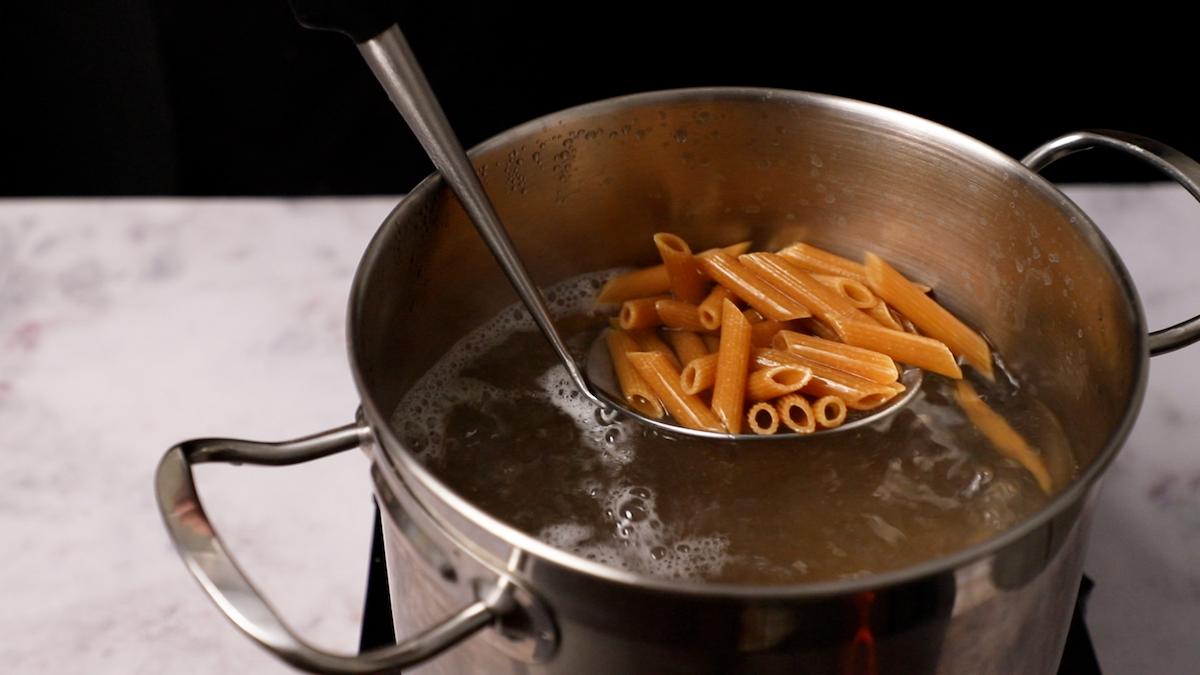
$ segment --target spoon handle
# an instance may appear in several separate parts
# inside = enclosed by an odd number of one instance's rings
[[[473,167],[457,139],[399,27],[394,25],[359,46],[360,52],[424,148],[438,170],[456,194],[470,218],[578,389],[586,396],[593,398],[580,370],[557,331],[540,290],[532,280],[497,215]]]
[[[398,26],[390,9],[395,4],[374,0],[343,1],[335,0],[292,0],[293,9],[300,23],[308,27],[342,32],[354,39],[360,52],[395,106],[404,118],[443,178],[450,186],[542,333],[556,353],[578,390],[592,401],[599,403],[554,325],[543,296],[524,266],[463,149]]]

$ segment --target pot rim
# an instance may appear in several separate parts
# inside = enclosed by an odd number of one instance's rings
[[[1112,436],[1086,470],[1036,514],[994,537],[947,555],[895,570],[852,579],[781,585],[718,583],[663,579],[608,566],[549,545],[503,522],[462,498],[407,451],[387,422],[389,416],[378,409],[366,389],[355,344],[365,274],[407,212],[443,186],[440,175],[433,172],[408,193],[386,217],[365,250],[354,275],[347,314],[348,357],[364,414],[381,443],[385,456],[460,515],[496,537],[539,558],[577,573],[638,589],[712,598],[757,599],[771,598],[812,599],[856,593],[914,582],[972,564],[1033,533],[1085,496],[1098,481],[1128,437],[1141,406],[1146,387],[1149,355],[1144,311],[1131,276],[1112,245],[1086,213],[1047,180],[1009,156],[972,137],[930,120],[879,105],[832,95],[792,90],[746,87],[702,87],[653,91],[616,97],[579,105],[539,117],[495,135],[467,152],[473,157],[504,145],[528,133],[570,120],[653,103],[729,100],[781,101],[812,105],[887,121],[923,136],[931,136],[998,169],[1018,174],[1072,217],[1077,230],[1104,259],[1134,315],[1134,377],[1124,413]]]

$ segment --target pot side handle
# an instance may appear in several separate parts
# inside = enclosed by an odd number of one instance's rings
[[[278,443],[266,443],[232,439],[210,438],[185,441],[167,451],[158,466],[155,482],[158,504],[170,535],[187,568],[218,607],[243,633],[284,661],[309,672],[345,674],[392,672],[427,660],[490,624],[503,610],[506,592],[499,585],[496,592],[467,606],[432,627],[393,646],[367,651],[355,656],[336,654],[317,649],[294,634],[238,567],[208,519],[197,495],[191,465],[208,462],[278,466],[305,462],[370,444],[373,438],[367,426],[352,424],[299,439]]]
[[[1108,148],[1126,153],[1152,165],[1180,184],[1196,199],[1200,201],[1200,164],[1186,155],[1158,141],[1132,133],[1109,130],[1090,130],[1069,133],[1043,144],[1020,161],[1035,173],[1058,160],[1075,153],[1095,148]],[[1200,340],[1200,315],[1170,327],[1151,332],[1148,340],[1150,356],[1155,356],[1179,349]]]

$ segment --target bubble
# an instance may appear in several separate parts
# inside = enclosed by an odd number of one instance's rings
[[[646,519],[648,515],[643,503],[638,498],[625,503],[621,506],[619,512],[622,518],[629,521],[638,522]]]

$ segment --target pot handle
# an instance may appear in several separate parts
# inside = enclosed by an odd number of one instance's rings
[[[1074,153],[1095,148],[1109,148],[1129,154],[1152,165],[1180,184],[1196,199],[1200,201],[1200,164],[1177,150],[1153,139],[1131,133],[1109,130],[1090,130],[1069,133],[1043,144],[1021,160],[1026,167],[1037,172],[1056,161]],[[1170,352],[1200,340],[1200,315],[1170,327],[1151,332],[1148,340],[1150,356],[1154,356]]]
[[[229,620],[254,641],[291,665],[311,672],[339,674],[393,672],[429,659],[491,623],[504,610],[511,587],[502,583],[485,598],[476,601],[423,632],[394,645],[351,656],[322,651],[304,641],[291,630],[238,567],[208,519],[197,494],[190,465],[208,462],[278,466],[306,462],[372,443],[370,428],[357,423],[278,444],[216,438],[185,441],[167,451],[159,464],[155,482],[158,505],[174,543],[188,569]]]

